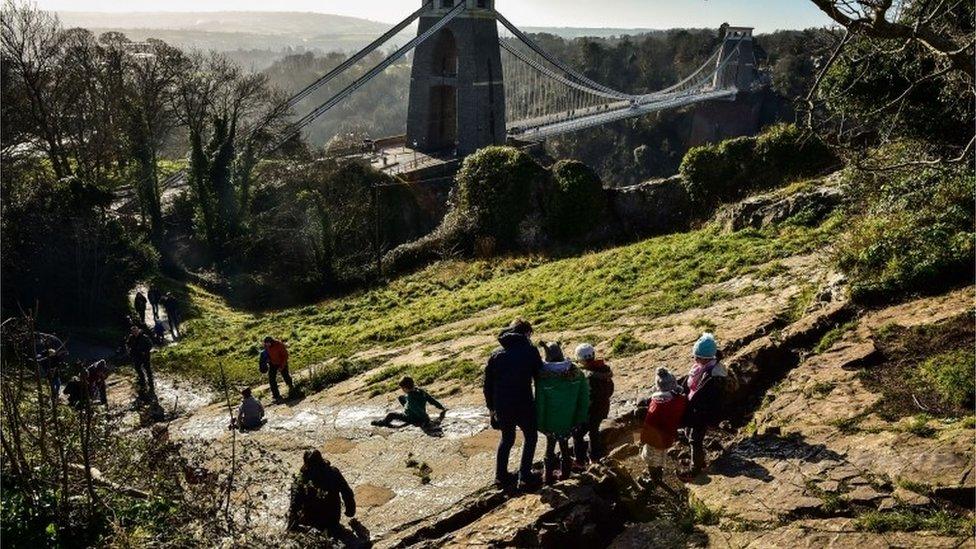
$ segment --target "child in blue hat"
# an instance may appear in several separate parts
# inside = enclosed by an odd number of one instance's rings
[[[720,354],[714,334],[706,332],[702,334],[693,347],[694,365],[684,381],[684,389],[689,401],[684,416],[684,425],[688,428],[691,445],[692,469],[684,478],[693,478],[705,468],[704,438],[709,427],[718,423],[721,417],[727,372],[720,362]]]

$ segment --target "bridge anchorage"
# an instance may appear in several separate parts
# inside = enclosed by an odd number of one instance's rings
[[[288,127],[281,137],[256,152],[258,158],[271,153],[409,52],[414,51],[409,100],[406,136],[375,141],[373,161],[376,168],[395,173],[415,172],[471,153],[482,147],[514,141],[532,141],[655,112],[714,100],[729,99],[758,85],[751,27],[728,27],[720,46],[699,68],[674,85],[652,92],[632,93],[616,90],[594,81],[547,52],[495,9],[494,0],[424,0],[419,8],[373,42],[281,104],[285,112],[383,46],[411,24],[419,22],[416,36]],[[179,172],[161,184],[166,189],[184,182],[187,174]],[[511,35],[499,38],[499,24]]]

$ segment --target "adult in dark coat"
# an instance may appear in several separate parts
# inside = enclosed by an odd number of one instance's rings
[[[516,429],[521,430],[524,440],[518,478],[520,484],[534,484],[540,480],[531,471],[537,437],[536,414],[532,384],[542,368],[541,355],[530,339],[532,327],[526,320],[517,319],[497,337],[501,348],[493,352],[486,366],[483,391],[486,403],[491,417],[492,427],[501,431],[501,439],[497,450],[495,479],[498,483],[509,484],[513,477],[508,471],[509,456],[516,437]]]
[[[295,477],[291,489],[287,526],[288,530],[299,530],[303,527],[314,528],[334,536],[341,533],[340,514],[340,496],[345,508],[345,515],[350,518],[355,516],[356,508],[354,493],[340,472],[323,458],[319,450],[307,450],[304,455],[304,462],[299,474]]]
[[[148,300],[151,306],[154,320],[159,318],[159,307],[161,299],[161,294],[158,288],[152,285],[148,288]]]
[[[136,371],[140,395],[144,397],[155,393],[153,374],[150,363],[150,355],[152,347],[152,340],[146,335],[142,329],[137,326],[132,326],[130,330],[130,334],[126,340],[126,349]]]
[[[137,313],[142,324],[145,324],[145,319],[147,304],[147,300],[145,296],[141,291],[137,291],[137,292],[134,298],[134,306]]]
[[[161,303],[166,313],[171,335],[174,339],[182,335],[180,325],[181,319],[178,304],[176,298],[170,293],[168,293],[162,298]]]

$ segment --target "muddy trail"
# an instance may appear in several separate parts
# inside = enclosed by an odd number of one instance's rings
[[[579,475],[533,494],[510,494],[490,487],[499,432],[490,429],[479,383],[439,381],[426,388],[450,409],[435,437],[413,426],[396,429],[371,426],[370,421],[398,408],[394,394],[374,394],[368,372],[306,396],[270,406],[265,384],[254,389],[266,405],[267,423],[257,431],[241,433],[227,429],[230,412],[221,395],[198,391],[195,399],[174,388],[168,402],[184,401],[185,409],[168,424],[169,437],[203,468],[217,472],[237,463],[235,501],[239,518],[257,531],[272,535],[283,531],[291,479],[300,467],[303,450],[317,448],[342,471],[357,495],[358,519],[376,546],[514,545],[595,546],[646,547],[650,535],[662,545],[768,546],[761,540],[796,534],[793,521],[819,521],[803,527],[813,541],[828,538],[885,547],[884,537],[853,528],[855,515],[866,510],[901,507],[909,496],[893,482],[915,466],[915,478],[931,478],[937,461],[942,461],[941,490],[963,490],[973,484],[972,450],[954,436],[950,441],[881,436],[860,452],[857,441],[827,422],[832,437],[817,438],[802,432],[807,416],[770,421],[771,408],[789,403],[798,411],[817,405],[827,383],[844,389],[857,381],[838,375],[869,364],[871,328],[887,322],[932,323],[966,312],[971,289],[933,301],[862,315],[846,302],[840,280],[824,269],[822,257],[811,255],[786,259],[775,276],[746,275],[700,291],[731,295],[712,306],[654,318],[621,317],[612,325],[535,336],[575,344],[581,336],[596,341],[599,353],[606,356],[611,339],[627,332],[643,343],[641,351],[611,358],[616,388],[609,420],[602,425],[611,458]],[[644,487],[635,482],[644,468],[637,455],[634,403],[649,393],[655,367],[663,365],[683,374],[690,367],[687,350],[703,329],[716,327],[732,373],[728,420],[706,440],[712,465],[708,476],[683,487],[672,475],[668,489]],[[505,311],[487,310],[459,324],[440,327],[411,341],[373,348],[363,356],[384,359],[386,365],[456,357],[484,359],[492,334],[468,331],[471,325],[504,318]],[[829,377],[814,390],[800,386],[788,401],[770,398],[810,369]],[[829,331],[851,324],[854,318],[860,326],[819,355],[810,351]],[[691,525],[689,499],[715,511],[708,524]],[[959,538],[922,532],[896,538],[901,541],[923,539],[942,546]],[[871,399],[863,395],[848,412],[863,416],[870,413]],[[670,452],[679,464],[688,464],[688,447],[681,443]],[[827,498],[849,501],[837,510],[823,511]],[[815,287],[809,306],[797,312],[797,302]],[[890,458],[883,467],[868,458],[879,453]],[[510,467],[514,467],[522,440],[518,439]],[[898,446],[912,443],[912,454],[903,453]],[[544,444],[538,445],[535,459],[541,463]],[[914,502],[934,505],[925,495]],[[935,452],[939,459],[917,458]]]
[[[233,434],[227,427],[229,417],[226,404],[211,404],[170,423],[170,437],[195,453],[205,447],[212,457],[201,466],[218,469],[227,463],[234,443],[241,457],[238,477],[248,489],[239,496],[249,501],[248,515],[256,528],[274,532],[283,529],[291,476],[299,469],[303,450],[316,446],[341,470],[355,490],[360,511],[357,516],[375,540],[384,541],[403,536],[403,527],[448,511],[491,484],[498,432],[490,429],[479,383],[437,382],[427,388],[449,408],[442,426],[443,436],[433,437],[416,428],[393,429],[370,426],[369,421],[397,408],[394,394],[370,395],[367,372],[304,398],[266,407],[268,421],[259,431]],[[730,352],[783,325],[805,287],[827,287],[828,275],[819,256],[807,255],[782,260],[775,276],[746,275],[699,291],[733,295],[709,307],[653,318],[621,316],[612,326],[589,326],[577,332],[539,333],[536,339],[557,339],[574,345],[583,336],[594,340],[600,353],[605,356],[611,339],[627,332],[643,343],[644,350],[626,356],[611,356],[616,389],[611,408],[611,418],[630,416],[635,400],[649,393],[653,370],[662,364],[682,373],[689,369],[688,349],[704,328],[720,325],[719,335]],[[436,343],[408,343],[375,348],[364,355],[386,358],[388,364],[439,360],[445,357],[472,357],[483,363],[495,338],[489,333],[470,332],[470,327],[487,319],[504,323],[505,311],[487,310],[460,324],[436,328]],[[266,404],[268,400],[263,386],[255,388]],[[540,443],[535,457],[540,460],[544,449]],[[443,334],[458,333],[458,337],[446,339]],[[520,440],[512,455],[520,451]]]

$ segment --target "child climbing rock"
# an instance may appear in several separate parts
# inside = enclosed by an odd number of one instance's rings
[[[331,536],[335,536],[341,531],[340,516],[340,496],[345,508],[345,515],[350,518],[355,516],[356,508],[354,492],[337,468],[324,459],[319,450],[309,450],[304,453],[303,466],[294,480],[290,492],[290,503],[286,527],[290,531],[298,531],[304,528],[313,528],[327,533]]]
[[[441,410],[440,417],[441,420],[446,412],[446,408],[423,389],[416,387],[413,379],[408,376],[400,380],[399,387],[404,394],[397,397],[403,408],[404,412],[390,412],[384,419],[372,421],[371,425],[390,427],[393,421],[398,421],[426,428],[432,423],[426,409],[427,402]]]
[[[705,468],[704,438],[709,426],[716,424],[721,420],[721,416],[727,372],[720,362],[718,346],[713,334],[705,332],[695,343],[693,349],[694,364],[684,381],[684,391],[688,398],[688,405],[684,415],[683,423],[689,430],[689,438],[691,442],[692,469],[681,476],[686,479],[694,477]]]
[[[536,396],[536,403],[538,430],[546,436],[545,473],[545,483],[550,484],[554,481],[556,466],[560,465],[561,478],[566,478],[570,475],[572,459],[570,455],[568,440],[575,427],[588,422],[590,402],[590,388],[585,376],[570,360],[565,359],[559,343],[540,342],[540,346],[544,348],[545,360],[537,383]],[[558,443],[561,455],[557,458],[555,448]]]
[[[648,405],[641,434],[641,456],[647,465],[648,476],[652,482],[660,482],[663,478],[666,452],[675,442],[678,429],[687,406],[687,398],[680,392],[680,388],[673,374],[667,368],[661,367],[656,370],[654,391]]]

